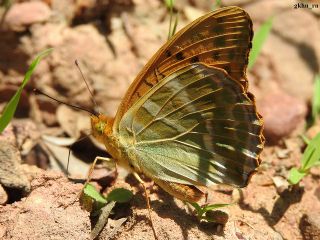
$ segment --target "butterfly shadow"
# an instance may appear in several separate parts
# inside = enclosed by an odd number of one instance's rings
[[[291,189],[285,189],[282,193],[281,192],[279,197],[275,202],[272,210],[270,214],[266,208],[262,207],[258,208],[260,209],[255,209],[251,206],[250,205],[245,203],[243,193],[241,193],[240,197],[239,206],[241,209],[252,212],[261,214],[271,228],[276,231],[274,227],[282,218],[291,205],[292,205],[301,201],[304,191],[304,187],[295,186]]]
[[[187,212],[185,208],[179,207],[172,196],[160,188],[155,185],[152,187],[150,187],[150,195],[156,195],[157,200],[151,200],[150,204],[152,209],[157,215],[163,219],[172,219],[181,229],[182,234],[184,240],[191,239],[188,235],[188,230],[198,226],[199,230],[211,237],[213,235],[224,236],[223,231],[221,231],[221,224],[205,222],[200,222],[194,214]],[[126,182],[134,186],[140,187],[139,193],[135,195],[133,205],[137,208],[142,209],[146,209],[146,202],[144,194],[142,187],[139,186],[139,182],[131,174],[126,177]],[[144,216],[136,217],[136,221],[144,221],[148,222],[150,220]],[[162,224],[160,223],[154,222],[157,229],[157,224]]]
[[[192,227],[197,227],[209,237],[213,235],[223,236],[223,231],[219,231],[221,225],[216,223],[210,222],[200,222],[195,215],[195,213],[189,213],[192,211],[187,212],[185,208],[182,208],[178,206],[173,197],[161,189],[162,188],[157,187],[152,193],[157,195],[160,200],[153,200],[151,203],[153,209],[160,217],[164,219],[168,218],[173,220],[182,230],[183,239],[189,239],[187,230],[194,228]]]
[[[296,48],[301,58],[309,69],[310,70],[314,73],[318,73],[320,70],[320,64],[316,55],[316,51],[313,46],[310,45],[304,42],[300,42],[292,38],[286,36],[280,31],[275,30],[277,29],[273,29],[273,33],[288,44]]]

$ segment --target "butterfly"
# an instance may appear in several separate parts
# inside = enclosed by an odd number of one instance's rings
[[[251,19],[245,11],[238,7],[225,7],[212,12],[192,22],[177,33],[154,55],[140,72],[127,91],[114,118],[101,114],[91,117],[92,133],[94,137],[104,144],[111,156],[120,165],[136,173],[145,175],[174,197],[194,203],[205,195],[200,187],[208,187],[214,184],[226,184],[237,187],[245,187],[260,163],[260,156],[265,140],[263,136],[263,120],[256,108],[254,97],[248,90],[248,82],[246,78],[246,70],[253,32]]]

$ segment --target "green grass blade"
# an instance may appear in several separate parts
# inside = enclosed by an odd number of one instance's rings
[[[214,3],[211,9],[213,10],[217,10],[216,9],[220,8],[222,3],[221,4],[221,0],[216,0],[215,3],[215,5]]]
[[[3,0],[0,4],[0,6],[2,6],[6,8],[8,8],[12,5],[12,1],[10,0]]]
[[[313,124],[316,121],[320,113],[320,74],[316,75],[314,83],[314,91],[312,105],[312,118]]]
[[[233,203],[226,204],[222,203],[223,204],[215,204],[209,205],[204,207],[203,210],[205,212],[214,210],[220,208],[226,207],[235,204]]]
[[[0,133],[4,132],[3,131],[7,126],[13,117],[17,107],[23,89],[28,82],[33,72],[40,61],[43,57],[49,54],[52,50],[53,49],[47,49],[39,54],[31,64],[25,76],[21,85],[18,90],[5,107],[0,118]]]
[[[304,143],[308,145],[310,142],[311,141],[306,135],[302,134],[300,135],[301,139],[305,142]]]
[[[175,35],[178,23],[178,14],[176,14],[175,17],[174,25],[173,26],[170,34],[170,38],[174,36]]]
[[[171,9],[173,6],[173,0],[165,0],[165,4],[168,9]]]
[[[187,202],[194,207],[197,212],[198,217],[199,215],[200,214],[201,214],[202,209],[199,204],[198,204],[195,202]]]
[[[289,173],[289,175],[288,180],[291,185],[294,185],[301,181],[301,179],[308,173],[302,172],[298,169],[296,168],[292,168]]]
[[[167,0],[165,2],[168,9],[169,9],[170,17],[169,24],[168,37],[168,41],[173,35],[173,28],[174,28],[176,27],[172,26],[173,22],[173,14],[174,16],[173,10],[174,0]]]
[[[264,43],[271,31],[273,22],[273,17],[271,17],[264,23],[256,33],[254,36],[252,44],[252,49],[249,57],[249,61],[248,68],[251,69],[256,61],[260,53]]]
[[[303,155],[302,159],[302,163],[301,170],[303,171],[307,171],[312,167],[318,162],[320,162],[320,133],[318,133],[310,142],[307,147]]]
[[[200,219],[204,219],[208,220],[210,219],[206,219],[206,217],[204,215],[206,212],[214,210],[220,208],[232,205],[235,203],[226,204],[222,203],[223,204],[214,204],[202,207],[198,204],[194,202],[187,202],[194,207],[197,213],[197,217]]]

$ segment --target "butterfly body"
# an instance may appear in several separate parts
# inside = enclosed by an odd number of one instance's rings
[[[248,14],[238,7],[228,7],[208,14],[190,24],[179,32],[156,53],[131,85],[122,102],[114,119],[101,115],[92,117],[93,135],[106,146],[107,150],[118,163],[128,169],[147,176],[169,193],[180,199],[195,202],[204,195],[200,188],[216,184],[226,184],[244,188],[260,163],[259,156],[263,148],[264,138],[262,134],[263,124],[261,116],[257,113],[253,95],[248,92],[245,71],[252,38],[252,24]]]
[[[103,114],[99,114],[98,116],[92,115],[91,118],[92,134],[100,143],[104,144],[106,148],[108,153],[113,157],[113,159],[117,161],[117,163],[123,167],[128,170],[133,170],[130,166],[131,162],[123,148],[125,146],[121,146],[119,142],[119,136],[113,133],[113,129],[112,131],[114,119]]]
[[[142,173],[152,179],[161,187],[169,193],[179,199],[191,202],[196,202],[201,199],[205,195],[202,191],[195,187],[187,185],[164,181],[155,177],[155,176],[148,174],[148,172],[143,172],[140,166],[135,164],[138,162],[135,154],[132,154],[132,150],[133,144],[131,145],[122,146],[120,143],[119,136],[114,136],[111,130],[112,128],[113,119],[101,114],[100,116],[91,116],[92,132],[93,136],[100,142],[104,144],[108,152],[116,161],[120,166],[130,171],[134,171],[138,173]]]

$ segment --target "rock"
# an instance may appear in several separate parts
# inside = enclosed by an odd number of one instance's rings
[[[249,0],[221,0],[222,5],[227,6],[238,6],[242,4],[243,6],[243,4],[247,4],[253,1]]]
[[[10,31],[4,31],[0,28],[0,47],[1,51],[0,56],[1,54],[0,68],[1,90],[0,97],[2,101],[4,95],[5,96],[9,93],[5,93],[5,88],[11,87],[20,86],[22,80],[24,75],[28,68],[27,62],[30,57],[21,49],[20,44],[20,38],[18,37],[18,33]],[[8,86],[10,85],[16,85],[14,86]]]
[[[244,0],[246,1],[238,0],[225,0],[221,2],[226,2],[230,6],[235,5],[237,6],[245,4],[244,8],[249,14],[252,19],[254,19],[254,25],[258,22],[262,23],[268,19],[276,14],[280,14],[285,10],[291,9],[293,8],[293,4],[291,5],[287,3],[289,2],[284,1],[270,0],[250,1]],[[261,9],[263,9],[263,14],[261,14]],[[247,4],[245,3],[250,3],[251,4]]]
[[[288,94],[309,104],[313,94],[313,83],[315,73],[319,72],[320,52],[320,48],[318,42],[320,38],[320,31],[317,19],[309,9],[293,9],[293,4],[291,5],[284,1],[262,0],[248,4],[245,8],[253,20],[255,34],[262,23],[274,15],[272,29],[264,45],[255,65],[251,71],[255,72],[258,77],[260,90],[264,93],[273,88],[274,82]],[[259,9],[263,9],[264,14],[260,13]],[[250,76],[249,80],[253,79]]]
[[[100,111],[111,115],[115,114],[119,103],[127,88],[128,84],[129,74],[131,74],[131,80],[135,74],[132,74],[136,60],[129,47],[127,48],[121,39],[117,39],[117,44],[122,44],[121,52],[119,52],[119,58],[115,58],[105,39],[93,25],[81,25],[71,29],[66,26],[55,24],[44,24],[31,27],[32,36],[24,39],[24,48],[29,49],[33,52],[37,52],[42,49],[48,46],[54,47],[55,50],[45,59],[40,63],[47,64],[51,71],[44,72],[37,69],[34,75],[35,82],[35,86],[54,97],[66,102],[82,107],[92,109],[94,104],[91,100],[90,94],[79,72],[74,63],[77,58],[80,67],[85,76],[90,87],[93,91]],[[132,63],[129,68],[123,65],[124,61]],[[90,51],[86,50],[90,42]]]
[[[319,72],[320,52],[320,48],[318,43],[320,38],[320,29],[318,26],[318,22],[315,16],[313,16],[311,11],[300,9],[294,9],[282,12],[274,18],[272,32],[265,43],[262,52],[268,56],[272,62],[274,67],[274,71],[277,75],[277,80],[282,89],[288,94],[305,102],[309,102],[311,100],[313,93],[313,83],[315,73]]]
[[[284,92],[280,91],[268,94],[257,103],[258,107],[260,113],[263,117],[265,124],[264,135],[265,133],[267,143],[274,143],[284,137],[289,135],[304,123],[304,120],[307,113],[307,108],[305,104],[300,100],[296,98],[290,96]]]
[[[213,210],[206,212],[206,217],[211,218],[209,219],[213,219],[214,222],[220,224],[224,225],[228,222],[229,216],[228,212],[225,211],[227,210],[222,210],[218,209],[220,210]]]
[[[21,150],[22,154],[27,155],[30,150],[36,145],[38,140],[39,140],[41,134],[40,134],[39,130],[34,122],[29,119],[17,119],[12,122],[13,123],[14,131],[16,136],[16,140],[18,148]]]
[[[8,200],[8,196],[5,190],[0,183],[0,205],[5,205]],[[1,233],[0,236],[1,238]]]
[[[60,105],[57,110],[56,115],[57,113],[57,118],[59,123],[62,128],[69,136],[77,139],[81,136],[81,132],[86,131],[89,129],[91,129],[90,118],[82,113],[78,111],[76,111],[64,105]]]
[[[320,217],[319,213],[316,212],[312,213],[304,214],[300,220],[300,222],[299,227],[304,240],[319,240],[320,238]]]
[[[6,230],[1,239],[9,239],[13,240],[24,239],[52,239],[52,235],[56,239],[75,239],[82,240],[89,239],[90,229],[90,224],[89,213],[81,209],[78,199],[82,186],[81,184],[75,184],[68,182],[68,180],[60,174],[52,172],[43,172],[31,182],[32,191],[28,196],[21,201],[11,205],[0,207],[0,235],[3,229]]]
[[[51,15],[51,11],[47,4],[44,3],[40,1],[32,1],[28,2],[25,2],[13,4],[11,8],[9,10],[6,16],[5,20],[5,24],[11,29],[17,31],[21,31],[25,30],[25,27],[31,25],[35,23],[44,22],[48,20]]]
[[[205,13],[205,12],[198,9],[190,6],[186,6],[184,9],[184,13],[189,22],[193,21],[198,18],[204,15]]]
[[[58,15],[60,19],[62,18],[70,23],[76,24],[88,22],[92,21],[103,20],[110,17],[110,11],[114,11],[115,8],[118,11],[125,11],[129,8],[133,7],[133,0],[108,1],[110,0],[80,0],[82,1],[66,0],[63,1],[59,0],[50,0],[50,5],[54,12]]]
[[[274,176],[276,177],[272,177],[273,182],[276,188],[278,194],[281,195],[281,193],[282,193],[287,189],[288,189],[289,184],[287,180],[285,178],[278,176]]]
[[[314,195],[317,197],[318,201],[320,201],[320,185],[319,187],[315,189]]]
[[[70,150],[67,148],[59,146],[56,145],[48,142],[45,142],[46,146],[50,151],[52,155],[51,157],[50,155],[50,161],[51,169],[58,171],[61,171],[66,169],[68,160],[69,152]],[[90,165],[86,163],[80,159],[75,155],[73,151],[71,151],[70,161],[69,170],[68,168],[69,174],[70,176],[76,178],[81,178],[85,179],[87,175],[88,170],[89,172]]]
[[[14,188],[21,189],[26,192],[28,192],[30,188],[30,185],[27,177],[22,170],[20,153],[17,147],[14,143],[15,141],[15,136],[12,127],[9,125],[2,133],[0,136],[0,183],[4,186],[10,188]]]

